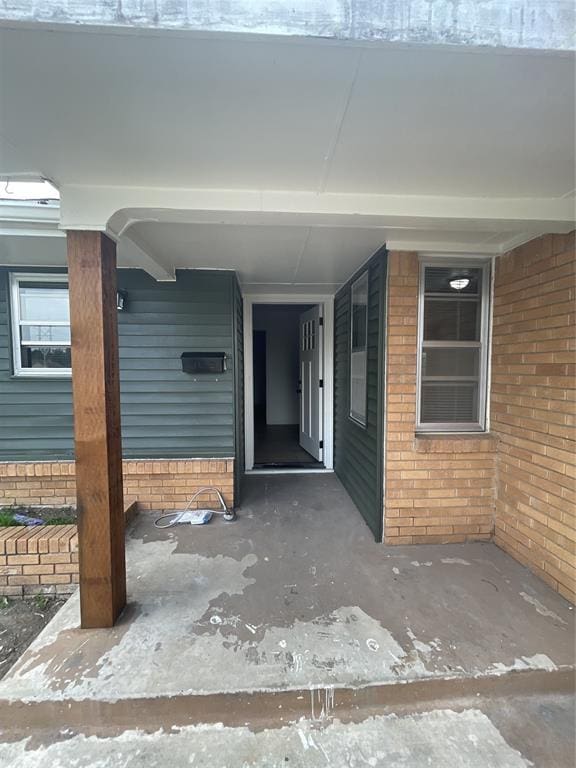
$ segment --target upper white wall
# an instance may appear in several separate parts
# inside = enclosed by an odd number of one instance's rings
[[[105,0],[12,0],[0,6],[0,19],[16,21],[105,26],[144,29],[182,29],[199,31],[293,35],[361,41],[378,41],[566,50],[574,45],[574,4],[569,0],[460,0],[456,3],[451,0],[311,0],[206,0],[199,3],[147,0],[123,0],[117,3]]]

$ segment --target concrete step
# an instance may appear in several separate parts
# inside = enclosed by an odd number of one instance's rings
[[[334,723],[321,727],[307,721],[280,728],[253,731],[245,727],[229,728],[219,725],[199,727],[190,726],[170,731],[146,732],[140,729],[99,735],[77,732],[69,728],[59,732],[37,732],[32,736],[10,735],[0,746],[0,762],[4,768],[42,768],[46,766],[74,766],[78,768],[115,768],[119,766],[138,766],[142,768],[190,768],[221,768],[318,768],[328,766],[336,768],[368,766],[372,768],[427,768],[431,766],[469,768],[525,768],[529,765],[553,765],[557,768],[570,768],[569,746],[559,749],[559,740],[554,741],[553,763],[537,762],[531,758],[539,742],[534,734],[519,747],[509,743],[488,715],[477,709],[459,712],[444,710],[403,717],[381,716],[358,723]],[[562,709],[562,702],[555,702],[557,711]]]
[[[43,768],[50,766],[85,768],[167,768],[288,768],[431,768],[573,768],[574,744],[574,696],[539,692],[528,695],[513,692],[524,688],[539,689],[543,684],[564,687],[568,678],[554,673],[543,681],[540,673],[513,673],[495,686],[483,685],[474,697],[445,699],[451,690],[438,691],[438,701],[427,700],[424,694],[420,700],[400,706],[397,712],[390,713],[390,702],[380,690],[370,691],[370,706],[353,710],[358,703],[337,692],[319,691],[314,695],[324,697],[319,716],[308,717],[287,721],[274,706],[280,696],[288,704],[284,691],[271,700],[262,698],[257,703],[262,710],[267,700],[269,725],[240,723],[233,727],[219,722],[183,726],[168,721],[162,726],[149,723],[149,710],[125,701],[113,713],[121,722],[105,727],[72,724],[55,728],[35,727],[3,731],[0,736],[0,765],[4,768]],[[246,708],[234,711],[231,699],[224,718],[239,720]],[[66,703],[71,724],[75,719],[75,704]],[[376,701],[382,697],[387,701],[382,712]],[[395,690],[420,684],[394,685]],[[212,714],[209,708],[203,716],[207,720]],[[129,711],[130,725],[123,724]],[[1,718],[4,729],[9,722]]]
[[[58,698],[47,700],[0,700],[0,723],[10,723],[19,730],[71,728],[112,729],[181,727],[192,725],[222,724],[229,727],[248,726],[252,728],[274,727],[304,719],[314,722],[327,722],[335,719],[358,722],[370,717],[386,714],[414,714],[442,707],[461,708],[476,706],[481,701],[523,696],[569,695],[575,692],[575,674],[574,667],[554,670],[517,670],[498,675],[478,677],[432,678],[358,687],[334,686],[284,690],[207,694],[193,694],[124,698],[115,700]]]

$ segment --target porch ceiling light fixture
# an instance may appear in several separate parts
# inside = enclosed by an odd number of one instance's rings
[[[469,277],[462,275],[458,275],[451,278],[450,277],[449,284],[452,289],[457,291],[461,291],[468,287],[471,281]]]

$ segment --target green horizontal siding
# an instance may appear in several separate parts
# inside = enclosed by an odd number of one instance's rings
[[[383,410],[384,406],[383,371],[385,334],[384,321],[385,316],[386,254],[384,249],[375,255],[364,269],[368,269],[369,290],[368,299],[367,376],[367,422],[365,427],[350,419],[350,331],[351,285],[363,272],[357,273],[338,293],[335,300],[334,458],[335,471],[362,514],[377,540],[382,539],[383,499]]]
[[[73,430],[71,383],[69,379],[62,378],[54,379],[44,378],[40,380],[16,378],[12,377],[11,336],[9,309],[9,287],[8,270],[0,268],[0,460],[39,460],[53,458],[71,458],[73,454],[72,434]],[[33,269],[34,272],[48,272],[54,270]],[[19,268],[18,272],[27,271]]]
[[[127,292],[126,310],[118,313],[123,449],[125,457],[203,457],[234,456],[237,437],[234,398],[234,329],[237,321],[234,316],[235,274],[228,272],[178,271],[176,283],[158,283],[140,270],[118,270],[118,287]],[[73,420],[70,379],[27,379],[12,377],[8,296],[8,271],[3,268],[0,272],[0,460],[41,460],[73,457]],[[227,371],[220,375],[191,376],[182,372],[180,356],[183,351],[224,351],[227,356]]]

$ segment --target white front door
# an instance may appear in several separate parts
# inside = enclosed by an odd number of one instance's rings
[[[322,370],[323,352],[323,325],[321,320],[320,305],[316,306],[300,315],[300,445],[320,462],[323,458],[322,442],[323,408],[323,374]]]

